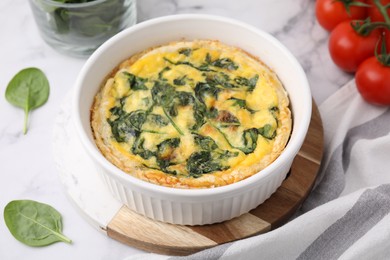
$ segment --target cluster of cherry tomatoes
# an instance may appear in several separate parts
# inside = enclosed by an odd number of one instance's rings
[[[330,32],[329,45],[329,51],[332,59],[337,66],[343,70],[350,73],[355,73],[355,79],[358,90],[364,99],[370,103],[382,105],[390,105],[390,0],[317,0],[316,5],[316,16],[319,23],[322,27]]]

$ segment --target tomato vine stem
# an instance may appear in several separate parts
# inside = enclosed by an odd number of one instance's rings
[[[374,0],[374,3],[375,5],[378,9],[382,16],[383,16],[386,23],[386,24],[390,25],[390,18],[388,14],[387,13],[387,9],[390,8],[390,4],[384,5],[383,6],[380,2],[380,0]]]
[[[378,28],[382,28],[390,30],[390,18],[388,14],[387,13],[387,9],[390,8],[390,4],[382,5],[379,0],[373,0],[374,5],[375,5],[383,17],[385,21],[383,22],[371,22],[371,21],[370,17],[364,20],[353,20],[351,23],[352,28],[360,35],[364,37],[364,36],[368,36],[372,31]]]

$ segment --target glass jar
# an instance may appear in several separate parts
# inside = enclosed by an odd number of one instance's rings
[[[37,25],[41,35],[45,42],[58,51],[76,57],[87,57],[105,41],[120,31],[136,23],[136,0],[87,0],[87,2],[74,0],[30,0],[30,5]]]

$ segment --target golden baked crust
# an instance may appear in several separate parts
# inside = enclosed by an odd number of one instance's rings
[[[256,58],[238,48],[225,45],[217,41],[200,40],[196,41],[180,41],[150,49],[135,55],[123,62],[113,71],[97,94],[91,110],[91,125],[97,146],[105,157],[120,169],[140,179],[156,184],[180,188],[207,188],[221,186],[237,182],[259,172],[276,159],[283,150],[289,138],[292,126],[288,97],[281,83],[273,72]]]

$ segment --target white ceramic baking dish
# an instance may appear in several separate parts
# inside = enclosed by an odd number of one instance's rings
[[[79,137],[85,150],[95,162],[98,171],[114,196],[133,210],[147,217],[157,220],[176,224],[191,225],[200,225],[221,222],[238,216],[255,208],[269,197],[280,185],[285,178],[294,158],[301,147],[308,129],[311,116],[311,95],[309,85],[303,69],[291,53],[277,40],[267,33],[244,23],[230,19],[206,15],[173,15],[159,18],[140,23],[118,34],[106,42],[89,58],[78,76],[74,92],[74,107],[73,116]],[[288,144],[280,156],[270,165],[260,172],[242,181],[222,187],[203,189],[179,189],[160,186],[143,181],[123,172],[108,161],[100,152],[95,144],[90,125],[90,110],[94,97],[106,76],[122,61],[136,53],[149,48],[181,39],[209,39],[218,40],[226,44],[239,47],[259,58],[278,75],[289,95],[293,117],[293,125],[292,134]]]

